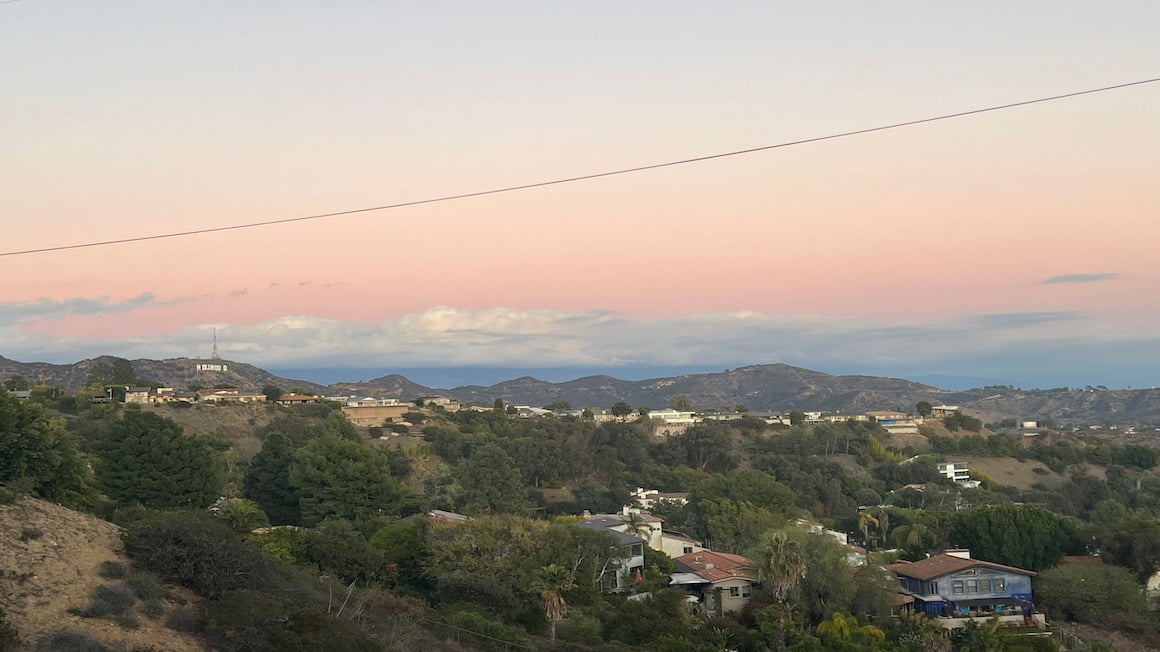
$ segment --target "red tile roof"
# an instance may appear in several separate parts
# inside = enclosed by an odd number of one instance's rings
[[[715,582],[732,578],[740,578],[756,581],[757,578],[753,562],[743,556],[705,550],[707,551],[689,553],[673,559],[679,566],[709,582]]]

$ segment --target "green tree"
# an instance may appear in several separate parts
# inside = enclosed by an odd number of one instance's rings
[[[564,593],[572,588],[574,584],[571,571],[556,564],[550,564],[539,569],[535,587],[539,594],[542,601],[545,615],[550,627],[550,640],[555,643],[558,623],[563,620],[567,613],[567,603],[564,597]]]
[[[3,388],[12,391],[26,391],[30,389],[30,385],[28,380],[18,375],[13,375],[4,381]]]
[[[270,523],[267,516],[255,502],[244,499],[232,499],[220,508],[219,514],[234,531],[241,533],[248,533],[259,528],[268,527]]]
[[[1136,620],[1138,616],[1147,617],[1149,607],[1142,587],[1127,569],[1109,564],[1071,564],[1043,571],[1035,580],[1035,594],[1037,603],[1046,608],[1049,616],[1054,619],[1060,618],[1081,623],[1119,625]]]
[[[754,559],[757,567],[758,577],[769,590],[775,602],[775,606],[778,610],[777,637],[775,643],[779,652],[785,652],[786,648],[785,634],[787,611],[787,598],[791,590],[798,586],[807,573],[806,561],[800,545],[783,531],[774,530],[765,534],[755,552]]]
[[[795,426],[802,425],[805,421],[806,416],[804,412],[795,410],[789,412],[788,416],[789,416],[791,426]]]
[[[456,469],[456,477],[462,489],[463,510],[469,514],[522,513],[527,507],[527,494],[519,470],[509,454],[497,444],[489,443],[478,448]]]
[[[685,412],[693,411],[692,405],[688,397],[683,394],[679,394],[670,399],[669,404],[669,408],[675,410]]]
[[[1083,553],[1084,547],[1071,521],[1064,517],[1031,505],[1014,505],[1006,504],[956,513],[953,518],[948,540],[952,545],[969,549],[976,558],[1035,571],[1053,567],[1063,555]]]
[[[125,412],[122,418],[109,423],[104,434],[94,442],[93,447],[98,457],[95,469],[98,483],[109,496],[120,503],[138,503],[147,507],[159,509],[205,508],[220,496],[224,477],[215,452],[205,440],[185,435],[182,428],[174,421],[151,412],[136,410]]]
[[[932,404],[926,401],[920,401],[916,403],[915,410],[918,415],[925,417],[929,416],[933,413],[933,408]]]
[[[615,416],[622,419],[632,413],[633,409],[627,402],[619,401],[611,406],[610,413]]]
[[[637,512],[630,512],[623,520],[625,528],[624,532],[630,535],[639,537],[647,541],[651,530],[644,518]]]
[[[17,399],[0,391],[0,484],[9,484],[19,481],[36,496],[72,507],[90,507],[97,498],[88,461],[80,452],[78,443],[64,428],[62,419],[49,417],[39,404]]]
[[[871,624],[861,622],[852,615],[838,611],[833,614],[831,618],[817,625],[817,633],[829,650],[853,650],[866,651],[878,649],[885,638],[885,632]]]
[[[243,478],[243,495],[257,503],[275,525],[295,525],[301,522],[298,491],[290,483],[290,468],[294,459],[294,451],[289,439],[277,431],[266,435],[261,451],[252,458]]]
[[[391,474],[389,462],[385,454],[360,443],[329,434],[310,441],[296,452],[289,470],[290,485],[298,492],[303,525],[312,526],[329,517],[337,517],[355,521],[366,521],[379,517],[398,516],[407,493],[405,489]]]
[[[1144,582],[1160,568],[1160,520],[1144,514],[1133,514],[1117,521],[1100,523],[1092,528],[1092,534],[1104,561],[1124,567],[1131,571],[1140,582]]]
[[[262,392],[268,401],[276,401],[284,395],[284,390],[276,385],[271,384],[263,385]]]

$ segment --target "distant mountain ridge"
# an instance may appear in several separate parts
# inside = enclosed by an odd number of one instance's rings
[[[418,384],[397,373],[365,381],[325,385],[281,377],[249,364],[231,361],[178,358],[165,360],[141,359],[130,361],[137,376],[175,387],[229,385],[256,391],[269,384],[288,390],[296,387],[320,395],[364,394],[408,401],[424,396],[447,395],[466,403],[489,406],[498,397],[509,403],[541,406],[565,400],[574,406],[606,408],[621,400],[635,407],[664,408],[676,396],[685,395],[697,410],[741,404],[753,411],[811,410],[855,414],[877,409],[911,412],[918,401],[959,406],[988,423],[1005,419],[1051,419],[1069,422],[1108,425],[1160,424],[1160,389],[1125,390],[1081,389],[1023,390],[1003,385],[952,392],[905,379],[858,375],[833,375],[783,364],[755,365],[713,373],[696,373],[640,380],[622,380],[603,374],[556,383],[525,376],[485,386],[475,384],[442,390]],[[111,364],[116,358],[104,356],[67,365],[16,362],[0,356],[0,381],[16,374],[32,381],[61,385],[71,390],[84,386],[95,364]],[[199,369],[205,365],[225,365],[224,371]]]

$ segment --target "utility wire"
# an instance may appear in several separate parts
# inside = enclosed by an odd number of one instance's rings
[[[32,249],[0,252],[0,257],[8,257],[174,238],[316,220],[494,195],[591,180],[744,155],[901,128],[1055,101],[1160,82],[1160,77],[1142,80],[952,113],[768,145],[621,169],[477,191],[341,211],[200,229],[45,247]]]

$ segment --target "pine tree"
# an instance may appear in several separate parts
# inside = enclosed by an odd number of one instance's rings
[[[290,440],[279,432],[267,434],[261,451],[252,458],[243,479],[243,495],[257,503],[267,515],[272,525],[298,525],[301,521],[298,491],[290,484],[290,467],[294,459],[294,451]]]

